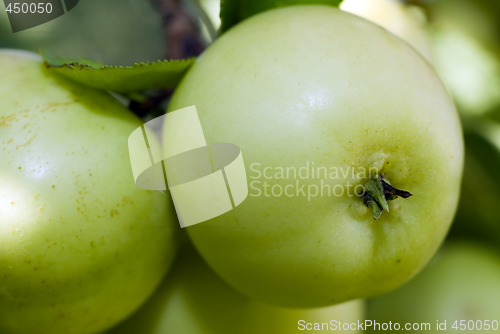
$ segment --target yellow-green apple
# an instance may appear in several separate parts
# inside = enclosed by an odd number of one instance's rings
[[[364,301],[358,300],[324,308],[312,309],[290,309],[273,306],[246,297],[231,288],[208,267],[192,247],[188,245],[177,259],[172,271],[152,297],[137,313],[112,330],[107,334],[162,334],[166,333],[185,334],[255,334],[262,333],[285,334],[300,333],[312,330],[316,333],[329,333],[333,330],[340,330],[344,333],[362,333],[358,326],[358,321],[363,322],[365,315]]]
[[[233,210],[210,220],[187,228],[189,236],[203,257],[215,271],[233,287],[251,297],[287,307],[318,307],[380,295],[397,288],[420,271],[432,257],[446,235],[456,210],[463,162],[463,145],[460,123],[452,101],[430,65],[406,43],[373,23],[329,6],[305,5],[271,10],[247,19],[230,30],[212,44],[189,71],[174,94],[168,110],[196,105],[207,142],[231,143],[240,146],[245,163],[249,194],[245,201]]]
[[[49,74],[38,57],[30,53],[0,50],[0,330],[1,334],[42,333],[58,334],[67,333],[96,333],[118,322],[141,305],[160,282],[173,260],[176,247],[175,234],[177,224],[168,197],[158,192],[146,191],[136,187],[132,175],[127,148],[127,137],[141,122],[107,93],[87,88]]]
[[[499,328],[500,290],[500,255],[481,245],[467,241],[455,241],[444,245],[443,251],[439,253],[426,269],[411,281],[399,289],[378,299],[370,301],[369,306],[368,319],[381,324],[391,321],[396,332],[395,322],[403,329],[406,324],[419,324],[420,330],[424,330],[423,324],[430,324],[430,333],[455,333],[459,332],[476,333],[496,332]],[[372,332],[379,333],[380,329],[374,326],[366,328]]]

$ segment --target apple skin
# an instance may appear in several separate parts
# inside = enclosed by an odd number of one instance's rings
[[[447,243],[425,270],[408,283],[396,291],[369,302],[368,318],[380,322],[399,322],[400,324],[418,322],[430,322],[433,329],[432,333],[454,333],[461,332],[451,328],[456,320],[475,321],[480,320],[499,321],[500,297],[500,258],[499,254],[486,247],[473,242],[460,240]],[[447,330],[435,331],[436,319],[441,323],[447,321]],[[468,333],[486,333],[490,331],[482,330],[464,331]]]
[[[106,334],[162,334],[166,333],[185,334],[252,334],[263,333],[284,334],[303,333],[298,328],[299,319],[311,323],[329,323],[332,319],[346,323],[357,323],[358,320],[363,321],[365,317],[365,301],[357,300],[338,305],[316,309],[290,309],[273,306],[249,298],[239,293],[231,288],[209,268],[192,246],[188,244],[183,250],[174,265],[171,272],[150,300],[137,312],[128,319]],[[345,330],[344,333],[362,333],[356,330]],[[332,330],[319,330],[314,333],[328,333]]]
[[[134,185],[127,148],[128,135],[142,123],[107,93],[86,88],[49,74],[35,54],[2,50],[0,54],[0,197],[0,328],[1,334],[46,333],[97,333],[120,321],[140,306],[157,286],[172,263],[177,246],[175,240],[178,227],[169,199],[162,193],[143,190]]]
[[[211,267],[234,288],[251,297],[286,307],[316,307],[381,295],[398,287],[421,270],[432,257],[445,237],[456,210],[463,162],[463,144],[460,123],[452,101],[429,64],[408,45],[375,24],[332,7],[322,6],[291,6],[266,12],[247,19],[226,33],[208,48],[186,75],[174,94],[169,107],[171,111],[192,105],[196,105],[207,142],[233,143],[241,148],[249,183],[249,195],[243,203],[223,215],[187,228],[191,240]],[[266,167],[301,168],[308,163],[344,171],[361,170],[381,173],[396,187],[413,193],[412,197],[389,202],[390,211],[374,221],[370,211],[357,196],[317,196],[309,199],[304,196],[259,197],[251,182],[269,182],[283,187],[298,180],[266,178],[251,169],[258,162],[260,173]],[[364,184],[368,179],[350,175],[345,178],[324,180],[331,185]],[[301,185],[318,185],[318,179],[299,179]]]

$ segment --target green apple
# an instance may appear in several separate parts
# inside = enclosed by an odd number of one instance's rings
[[[489,249],[474,243],[463,241],[455,241],[449,244],[445,244],[444,248],[429,265],[424,271],[403,287],[387,295],[375,300],[370,301],[369,306],[368,319],[382,323],[399,323],[402,329],[406,323],[429,323],[431,330],[426,332],[433,333],[496,333],[500,328],[499,324],[500,296],[500,256]],[[374,332],[379,333],[378,328],[368,327]]]
[[[269,305],[249,298],[232,289],[213,272],[204,262],[191,245],[183,250],[176,262],[171,273],[152,297],[137,313],[115,328],[107,334],[162,334],[166,333],[185,334],[252,334],[263,333],[284,334],[301,333],[307,329],[323,327],[324,330],[315,330],[314,333],[328,333],[332,330],[340,330],[344,325],[346,329],[342,333],[361,333],[353,324],[357,324],[358,320],[364,321],[364,302],[359,300],[339,305],[316,309],[288,309]]]
[[[173,261],[176,245],[174,238],[177,225],[168,197],[160,193],[142,190],[134,184],[127,148],[128,135],[142,123],[109,94],[74,84],[62,78],[51,76],[36,55],[16,51],[0,50],[0,222],[0,330],[1,334],[42,333],[96,333],[117,323],[140,306],[157,286]]]
[[[171,100],[169,111],[196,105],[207,142],[231,143],[240,146],[245,163],[249,194],[243,203],[223,215],[187,228],[189,235],[205,260],[221,277],[238,290],[252,297],[283,306],[317,307],[380,295],[396,288],[420,271],[432,257],[446,235],[456,210],[463,162],[463,144],[460,124],[453,103],[430,65],[407,44],[375,24],[332,7],[315,5],[288,7],[269,11],[247,19],[226,33],[207,49],[184,78]],[[397,188],[414,194],[411,198],[390,200],[391,196],[383,193],[383,178]]]
[[[410,44],[428,60],[432,60],[431,43],[426,31],[426,18],[423,10],[413,5],[397,0],[345,0],[340,4],[339,8],[347,12],[360,16],[381,26]]]

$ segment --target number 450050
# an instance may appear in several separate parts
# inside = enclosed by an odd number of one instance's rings
[[[17,14],[21,13],[26,14],[30,13],[33,14],[37,13],[40,14],[47,13],[51,13],[53,9],[51,2],[43,3],[15,3],[9,3],[6,9],[7,13],[12,13]]]
[[[497,320],[489,321],[491,320],[476,320],[478,321],[471,320],[465,321],[467,320],[459,320],[461,321],[456,320],[453,324],[452,327],[453,329],[462,331],[467,330],[471,331],[472,330],[484,330],[486,331],[491,330],[495,330],[495,331],[499,328],[499,324]]]

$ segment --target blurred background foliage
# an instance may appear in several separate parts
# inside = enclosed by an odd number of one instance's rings
[[[463,236],[492,241],[494,245],[500,245],[500,89],[500,2],[492,0],[436,0],[427,6],[429,14],[429,32],[431,36],[436,69],[455,100],[463,124],[466,149],[465,164],[460,205],[449,237]]]
[[[12,34],[5,9],[0,11],[0,47],[19,48],[36,51],[45,50],[52,55],[65,58],[88,58],[111,65],[128,65],[134,62],[161,59],[164,54],[164,46],[162,40],[161,16],[148,0],[82,0],[74,9],[62,16],[39,26]]]

